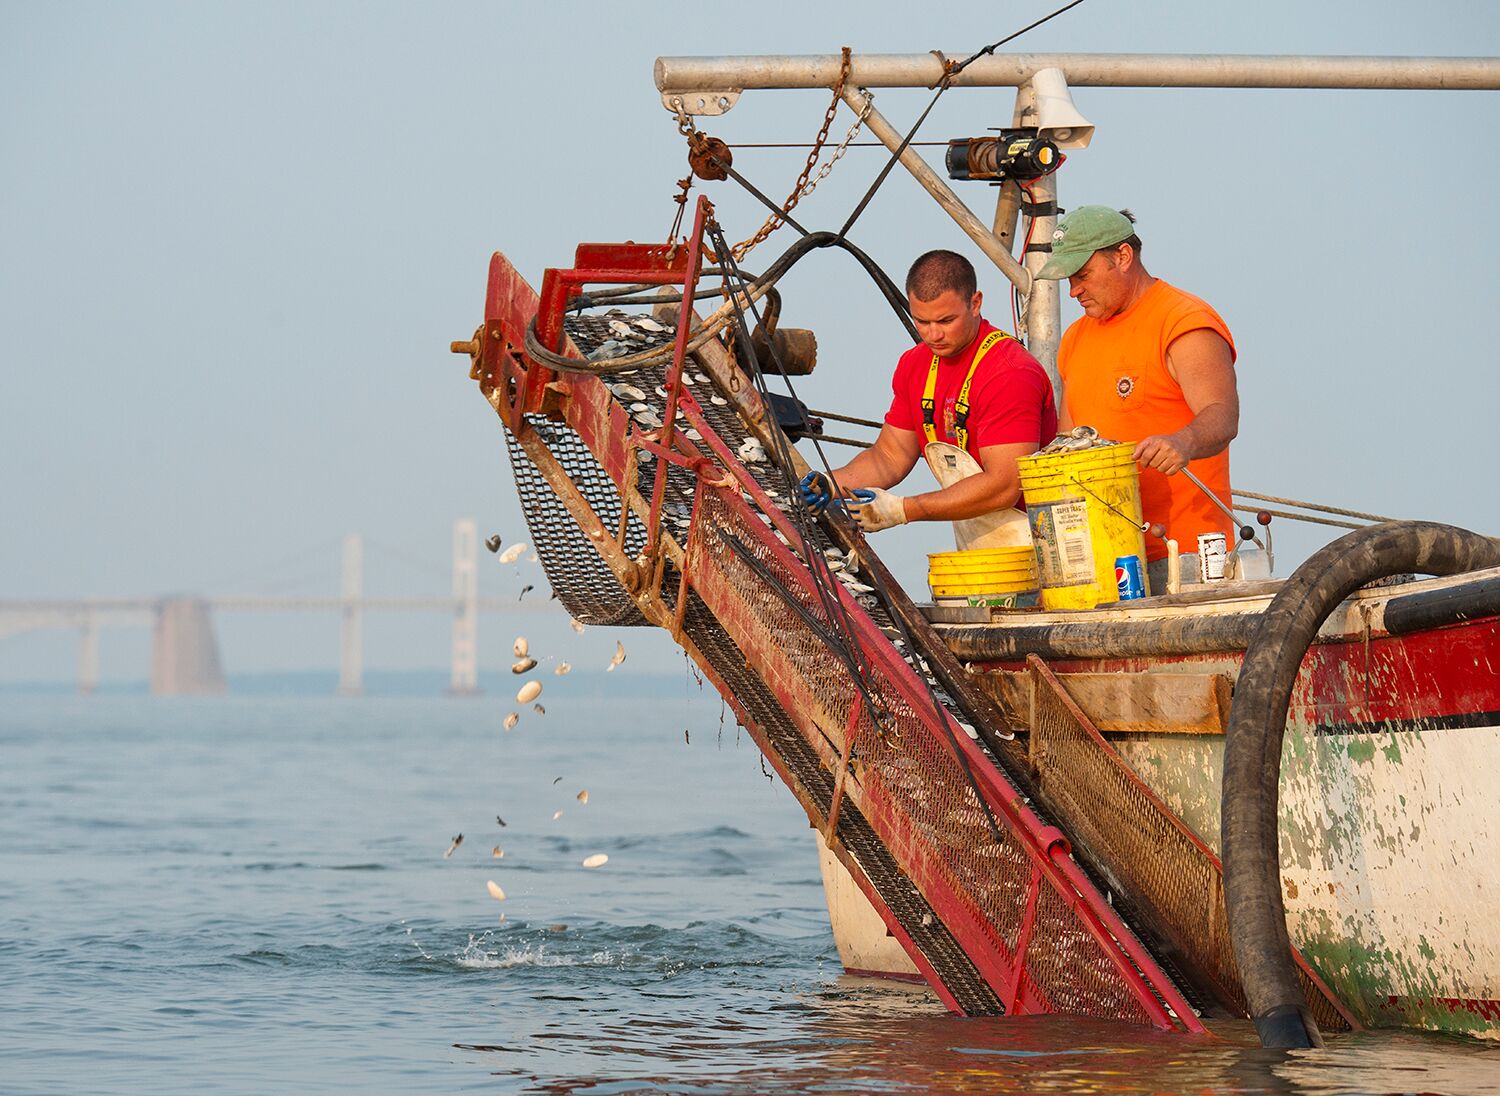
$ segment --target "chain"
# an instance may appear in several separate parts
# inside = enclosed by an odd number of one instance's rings
[[[782,208],[782,213],[790,213],[802,198],[811,192],[831,168],[832,164],[842,155],[856,130],[850,132],[819,176],[809,184],[809,180],[817,164],[842,98],[842,94],[851,69],[851,50],[847,46],[842,49],[842,61],[840,75],[820,129],[804,166]],[[784,223],[781,216],[772,213],[752,237],[732,246],[731,253],[736,261],[740,261]],[[684,116],[679,107],[678,129],[690,142],[694,140],[695,131],[689,118],[685,127]],[[704,254],[712,262],[718,262],[719,258],[713,251],[705,247]],[[861,125],[868,111],[864,111],[855,125]]]
[[[845,154],[850,144],[861,130],[873,106],[873,97],[866,89],[860,89],[866,100],[866,105],[828,160],[823,164],[816,175],[801,190],[800,197],[806,197],[812,193],[820,182],[827,178],[834,166]]]

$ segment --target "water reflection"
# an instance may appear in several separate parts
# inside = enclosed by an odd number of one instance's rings
[[[1500,1093],[1500,1047],[1464,1039],[1399,1032],[1361,1033],[1334,1038],[1322,1051],[1271,1051],[1260,1047],[1249,1023],[1215,1022],[1207,1036],[1160,1033],[1121,1023],[1059,1018],[967,1019],[948,1016],[925,990],[841,977],[836,983],[776,1003],[744,1001],[744,1008],[712,1014],[694,1016],[690,1000],[681,1011],[632,1018],[614,1010],[592,1023],[583,1015],[557,1016],[524,1050],[516,1044],[462,1045],[481,1066],[531,1092],[596,1096],[641,1093],[992,1093],[1232,1093],[1283,1096],[1419,1093]]]

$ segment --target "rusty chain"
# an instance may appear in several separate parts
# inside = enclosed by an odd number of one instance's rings
[[[852,65],[851,50],[848,46],[842,48],[841,71],[822,124],[802,170],[781,209],[782,214],[790,213],[802,198],[811,193],[842,156],[852,139],[864,122],[864,114],[857,118],[854,126],[816,177],[812,177],[837,112]],[[678,131],[688,140],[692,156],[709,159],[716,152],[711,143],[722,148],[723,144],[697,130],[692,118],[678,105],[676,110]],[[781,215],[771,214],[753,236],[732,246],[731,253],[738,262],[786,222]],[[673,199],[679,206],[667,243],[670,248],[675,244],[692,178],[678,182],[679,192]],[[707,261],[718,263],[719,256],[705,245],[703,251]]]

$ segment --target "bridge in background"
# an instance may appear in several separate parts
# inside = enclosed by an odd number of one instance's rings
[[[478,655],[477,622],[480,611],[515,611],[520,607],[514,599],[480,598],[478,590],[478,534],[475,520],[462,518],[453,525],[452,590],[448,596],[367,596],[364,591],[364,541],[357,533],[343,541],[340,594],[335,597],[269,594],[179,595],[148,598],[0,599],[0,638],[40,630],[71,629],[80,633],[78,676],[80,692],[91,693],[99,682],[99,637],[102,627],[146,626],[152,628],[151,689],[156,695],[209,695],[225,692],[225,678],[212,617],[218,612],[334,611],[342,616],[339,694],[359,695],[363,681],[363,617],[369,611],[439,612],[451,614],[450,691],[458,694],[477,692]]]

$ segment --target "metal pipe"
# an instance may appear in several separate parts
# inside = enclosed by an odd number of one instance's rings
[[[1037,279],[1035,275],[1049,258],[1052,235],[1056,225],[1057,178],[1055,172],[1035,179],[1028,188],[1030,200],[1037,206],[1053,205],[1054,213],[1032,217],[1028,226],[1028,239],[1033,243],[1048,246],[1048,251],[1023,251],[1019,259],[1032,279],[1027,298],[1025,318],[1027,348],[1045,370],[1051,382],[1055,404],[1060,409],[1062,405],[1062,384],[1057,364],[1057,354],[1061,335],[1059,282]],[[1015,127],[1033,127],[1039,125],[1035,89],[1029,81],[1018,88],[1013,119]]]
[[[1061,67],[1071,86],[1202,87],[1422,90],[1500,90],[1500,59],[1483,57],[1392,57],[1360,56],[1054,53],[1050,54],[1007,54],[979,58],[953,80],[953,86],[1021,86],[1038,68]],[[684,92],[705,89],[795,88],[833,88],[838,82],[842,61],[840,54],[695,57],[658,57],[655,63],[655,84],[661,92]],[[943,78],[944,64],[936,53],[854,55],[848,86],[932,88]],[[954,59],[969,56],[969,49],[947,54]]]
[[[1004,275],[1024,293],[1030,289],[1031,275],[1023,270],[998,238],[957,196],[947,184],[921,157],[915,150],[908,147],[900,154],[899,161],[991,260]],[[866,128],[893,152],[900,147],[903,136],[874,108],[872,100],[850,82],[844,86],[843,99],[857,115],[866,115]]]
[[[992,231],[1005,247],[1014,255],[1015,237],[1018,217],[1020,197],[1019,189],[1015,181],[1005,180],[998,189],[996,208]]]

